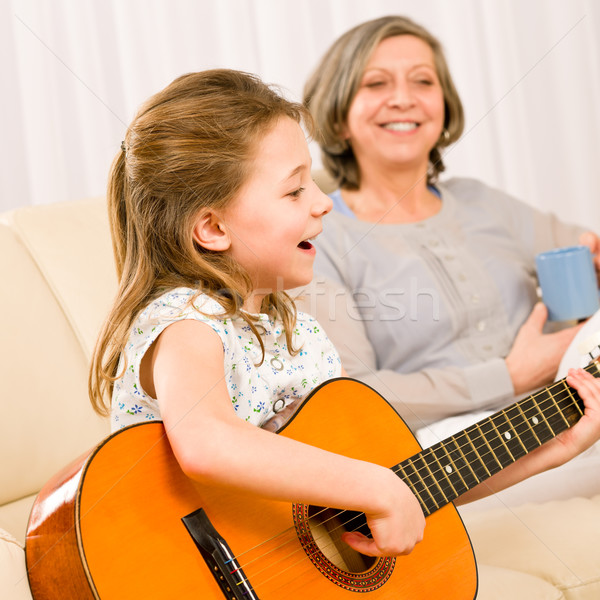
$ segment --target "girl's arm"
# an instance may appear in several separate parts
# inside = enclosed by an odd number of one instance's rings
[[[585,413],[576,424],[556,437],[464,494],[455,503],[462,504],[479,499],[502,490],[531,476],[561,465],[579,454],[588,448],[600,439],[600,379],[594,377],[582,369],[570,369],[566,382],[578,392],[585,405]]]
[[[143,359],[141,377],[145,391],[157,399],[167,434],[177,460],[187,475],[203,484],[235,488],[275,500],[300,502],[365,512],[374,539],[369,539],[357,533],[345,534],[344,539],[356,550],[367,555],[397,555],[410,552],[423,535],[424,517],[417,500],[408,487],[389,469],[322,450],[272,433],[242,421],[234,412],[225,381],[222,343],[217,334],[206,324],[190,320],[173,323],[160,335]]]

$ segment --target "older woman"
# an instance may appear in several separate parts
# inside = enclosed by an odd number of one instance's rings
[[[305,301],[304,309],[314,312],[338,348],[348,373],[370,384],[387,398],[414,429],[451,415],[497,407],[551,382],[564,352],[579,327],[546,333],[547,309],[538,302],[534,254],[558,246],[586,243],[595,254],[600,248],[598,236],[562,222],[476,180],[463,178],[440,181],[443,149],[459,139],[464,127],[463,109],[438,41],[427,31],[407,18],[392,16],[366,22],[345,33],[331,46],[305,87],[305,102],[315,117],[324,166],[338,187],[331,195],[335,205],[317,242],[316,280]]]

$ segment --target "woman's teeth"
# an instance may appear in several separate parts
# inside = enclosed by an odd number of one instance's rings
[[[383,128],[395,131],[410,131],[416,129],[418,126],[418,124],[414,122],[394,122],[390,123],[383,124]]]

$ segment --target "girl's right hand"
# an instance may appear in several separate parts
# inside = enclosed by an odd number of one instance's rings
[[[396,475],[390,470],[390,481],[387,489],[389,493],[388,501],[384,503],[387,507],[379,512],[365,513],[372,536],[371,539],[358,532],[346,532],[341,536],[344,542],[361,554],[369,556],[395,556],[409,554],[418,542],[422,541],[425,524],[425,517],[417,499],[408,486]]]
[[[542,332],[548,316],[547,308],[540,302],[534,306],[532,312],[517,334],[511,350],[505,360],[507,368],[513,384],[515,395],[532,392],[537,389],[551,383],[556,375],[561,360],[570,343],[583,325],[581,324],[548,334]]]

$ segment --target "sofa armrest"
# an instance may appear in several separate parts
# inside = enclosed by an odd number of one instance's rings
[[[0,530],[0,597],[6,600],[33,600],[29,587],[25,562],[25,554],[22,546],[9,534],[3,530]]]

